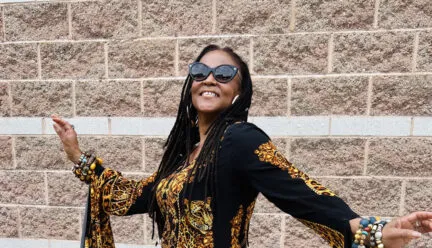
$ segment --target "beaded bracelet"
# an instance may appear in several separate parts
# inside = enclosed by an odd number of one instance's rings
[[[359,228],[356,233],[354,237],[355,238],[353,244],[352,243],[352,248],[366,248],[365,243],[366,240],[370,234],[371,231],[374,223],[376,222],[378,217],[370,217],[366,218],[362,218],[360,222]]]
[[[90,152],[83,152],[80,157],[79,162],[73,166],[72,170],[75,176],[79,178],[82,181],[88,184],[92,181],[92,177],[96,168],[97,165],[102,165],[103,161],[99,158],[97,158],[95,154]]]
[[[382,248],[384,248],[384,244],[382,243],[382,239],[383,235],[382,234],[383,227],[389,222],[384,220],[382,221],[378,221],[374,223],[371,232],[371,236],[370,241],[371,247]]]

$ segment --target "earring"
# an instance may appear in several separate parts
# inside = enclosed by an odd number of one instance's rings
[[[233,105],[237,99],[238,99],[239,95],[236,95],[233,100],[232,103]]]
[[[190,119],[190,115],[189,106],[186,106],[186,110],[187,118]]]

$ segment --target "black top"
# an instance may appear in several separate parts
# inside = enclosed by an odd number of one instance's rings
[[[296,168],[280,153],[265,133],[253,124],[244,122],[231,125],[224,134],[220,149],[216,177],[217,187],[215,199],[208,197],[204,200],[204,184],[195,182],[191,201],[182,197],[182,192],[185,184],[193,181],[194,175],[188,181],[188,174],[193,166],[193,162],[162,180],[157,186],[156,195],[159,210],[162,214],[164,222],[161,244],[162,248],[173,247],[214,247],[218,248],[235,247],[246,247],[247,234],[256,198],[259,192],[283,211],[289,214],[316,232],[329,243],[331,247],[350,248],[353,240],[349,220],[359,217],[347,205],[331,191],[318,183]],[[91,184],[90,204],[86,232],[86,241],[89,247],[114,247],[108,215],[128,215],[147,212],[151,190],[154,185],[154,175],[141,181],[128,180],[122,177],[120,173],[109,169],[97,168],[100,172],[95,175]]]

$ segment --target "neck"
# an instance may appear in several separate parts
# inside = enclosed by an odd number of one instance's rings
[[[198,122],[200,138],[200,146],[202,147],[203,143],[204,145],[205,140],[207,137],[207,133],[206,133],[211,124],[216,120],[217,116],[218,115],[206,115],[198,113]]]

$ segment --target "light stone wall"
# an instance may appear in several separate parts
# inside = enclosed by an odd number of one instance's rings
[[[265,129],[292,162],[333,190],[361,215],[399,216],[415,210],[432,210],[432,6],[429,0],[211,0],[9,1],[1,0],[0,8],[0,238],[35,240],[34,247],[52,247],[59,240],[79,240],[86,188],[71,175],[68,162],[47,118],[53,112],[72,120],[81,134],[80,141],[83,148],[96,149],[110,167],[120,170],[133,179],[147,176],[157,168],[163,142],[173,122],[188,64],[196,57],[201,48],[210,43],[233,47],[250,65],[255,91],[250,119]],[[327,247],[318,237],[260,196],[252,220],[250,234],[250,247]],[[128,217],[114,217],[113,226],[116,242],[142,245],[151,244],[151,222],[145,215]],[[409,247],[432,247],[432,238],[428,235]]]

